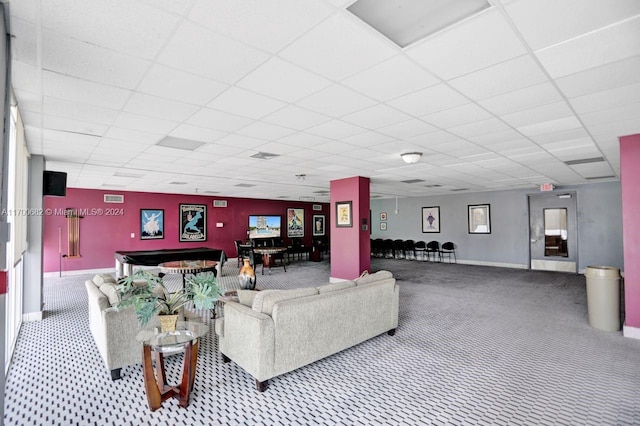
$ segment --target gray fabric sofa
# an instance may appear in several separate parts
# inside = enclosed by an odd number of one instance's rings
[[[261,392],[265,390],[270,379],[321,359],[383,333],[394,334],[398,324],[399,288],[391,273],[387,271],[380,271],[355,280],[290,290],[239,291],[240,302],[225,302],[222,318],[216,320],[215,328],[223,361],[233,361],[254,377],[257,389]]]
[[[89,326],[98,350],[104,361],[106,367],[111,373],[112,381],[121,378],[121,368],[128,366],[142,363],[142,343],[136,339],[141,327],[132,306],[118,310],[116,307],[119,302],[119,295],[116,288],[117,284],[115,278],[108,274],[97,274],[90,280],[85,281],[88,298]],[[199,315],[185,310],[185,319],[192,321],[203,321]],[[152,319],[148,326],[152,327],[159,324],[158,319]]]

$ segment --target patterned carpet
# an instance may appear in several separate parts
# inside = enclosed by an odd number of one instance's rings
[[[87,324],[87,302],[84,281],[92,275],[45,279],[46,319],[23,325],[6,385],[4,425],[426,425],[627,425],[640,423],[640,341],[623,338],[620,333],[601,332],[588,326],[584,277],[579,275],[462,265],[437,264],[402,260],[372,259],[372,270],[388,269],[394,273],[400,286],[400,324],[394,337],[385,334],[270,381],[269,389],[263,394],[256,392],[253,379],[236,365],[221,363],[213,332],[202,339],[194,392],[187,408],[180,408],[175,399],[164,402],[163,407],[153,414],[147,407],[140,365],[123,369],[123,379],[113,383],[95,346]],[[319,285],[328,282],[330,266],[325,262],[293,262],[285,272],[279,267],[269,275],[258,275],[258,286],[265,288],[289,288]],[[220,282],[229,289],[238,285],[234,259],[225,266]],[[167,361],[167,370],[176,371],[181,362],[179,354]],[[202,313],[205,322],[210,324],[207,313]],[[172,277],[176,286],[180,276]]]

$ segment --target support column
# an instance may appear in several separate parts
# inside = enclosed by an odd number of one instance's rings
[[[330,202],[331,250],[331,281],[349,280],[357,278],[364,271],[370,269],[370,178],[354,177],[330,181]],[[347,205],[350,201],[351,226],[346,226],[338,220],[338,207]],[[340,213],[345,213],[343,208]]]
[[[624,268],[624,279],[625,321],[623,328],[623,336],[640,339],[640,261],[640,222],[638,218],[638,206],[640,206],[640,164],[640,134],[620,137],[620,143],[622,210],[623,234]]]

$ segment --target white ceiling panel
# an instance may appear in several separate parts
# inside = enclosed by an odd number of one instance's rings
[[[281,57],[306,69],[315,71],[321,75],[333,80],[341,80],[393,56],[398,53],[398,49],[393,47],[391,43],[375,32],[361,21],[348,13],[344,12],[333,15],[292,43],[279,53]]]
[[[579,96],[636,83],[640,82],[640,75],[637,71],[640,67],[640,56],[633,57],[621,60],[557,79],[556,82],[562,92],[569,98],[573,98]]]
[[[44,108],[45,114],[69,118],[91,123],[95,123],[105,125],[110,125],[118,115],[118,110],[104,108],[92,105],[81,104],[67,100],[49,97],[44,97]]]
[[[463,138],[467,138],[500,132],[509,129],[509,126],[500,120],[494,117],[449,128],[448,131]]]
[[[329,139],[320,136],[307,133],[303,132],[298,132],[278,139],[279,142],[295,146],[300,146],[305,147],[314,146],[326,143],[330,141]]]
[[[11,48],[12,60],[21,63],[33,66],[37,66],[37,40],[37,28],[35,24],[18,19],[12,19],[11,26],[12,33],[20,35],[14,37],[11,43]]]
[[[380,101],[384,101],[404,95],[426,87],[433,86],[441,81],[414,63],[403,55],[398,55],[392,58],[372,67],[350,77],[342,81],[343,84],[359,92],[364,93]]]
[[[220,111],[224,111],[254,119],[262,118],[266,115],[283,108],[286,104],[277,100],[236,87],[231,87],[223,93],[218,96],[206,106]]]
[[[292,104],[262,118],[263,121],[273,124],[298,130],[303,130],[331,119],[330,117],[304,109],[293,105]]]
[[[466,20],[463,25],[455,25],[406,49],[407,55],[441,78],[447,80],[497,64],[525,53],[525,49],[507,22],[496,8],[490,8],[479,14]]]
[[[176,127],[178,123],[162,119],[152,118],[126,112],[122,112],[114,122],[114,126],[128,129],[137,130],[143,132],[163,134],[168,133]]]
[[[476,104],[469,103],[461,106],[423,116],[421,119],[435,126],[445,129],[490,118],[492,115],[484,109]]]
[[[71,77],[51,72],[43,72],[43,94],[51,97],[73,101],[85,104],[120,110],[123,107],[131,92],[128,90]]]
[[[288,102],[294,102],[304,97],[331,85],[331,81],[286,62],[276,57],[274,57],[259,67],[253,72],[240,81],[237,85],[246,89],[251,90],[278,99]]]
[[[436,127],[417,119],[412,119],[377,129],[379,133],[390,136],[397,139],[405,139],[434,132],[438,130]]]
[[[386,143],[392,141],[393,137],[377,132],[371,131],[366,132],[362,133],[348,137],[341,138],[343,142],[360,147],[372,147],[378,144],[382,143]]]
[[[114,140],[126,142],[142,143],[148,145],[154,144],[164,137],[162,135],[130,129],[112,126],[107,131],[103,136],[103,137]]]
[[[137,92],[132,94],[122,111],[130,113],[137,114],[156,119],[177,121],[181,121],[185,120],[201,108],[200,107],[170,100],[142,93]]]
[[[370,129],[376,129],[387,126],[410,119],[411,117],[397,110],[383,104],[379,104],[342,117],[343,120],[362,127]]]
[[[248,125],[237,131],[237,133],[247,136],[272,141],[294,133],[294,130],[272,124],[256,121]]]
[[[562,118],[533,124],[518,127],[517,130],[526,136],[530,137],[572,129],[578,129],[582,127],[577,118],[573,117]]]
[[[560,44],[536,51],[536,55],[542,64],[553,78],[557,78],[620,60],[640,55],[640,45],[637,41],[640,37],[640,16],[609,27],[585,35]]]
[[[153,7],[159,8],[159,9],[176,14],[183,16],[187,12],[188,12],[193,5],[196,0],[138,0]]]
[[[226,83],[235,83],[259,65],[268,59],[268,54],[226,37],[212,32],[184,20],[176,33],[165,47],[157,60],[162,64]]]
[[[574,98],[570,100],[571,104],[577,113],[586,113],[606,109],[622,107],[640,102],[640,83],[630,85],[602,91]]]
[[[211,129],[186,124],[182,124],[173,129],[169,134],[169,136],[190,140],[205,142],[213,142],[227,135],[227,133]]]
[[[562,100],[562,97],[556,88],[548,81],[543,83],[534,85],[492,97],[484,99],[478,102],[483,107],[497,115],[504,115],[528,109]]]
[[[203,108],[187,120],[186,123],[202,127],[209,128],[225,132],[233,132],[251,123],[250,119],[232,114],[207,108]]]
[[[306,132],[330,139],[339,139],[355,135],[367,131],[363,128],[340,120],[332,120],[313,127],[306,130]]]
[[[535,123],[544,122],[558,118],[566,118],[574,115],[572,110],[566,102],[562,101],[536,107],[510,114],[504,115],[500,118],[513,127],[519,127]]]
[[[305,98],[295,103],[302,107],[333,117],[337,118],[373,105],[378,103],[372,99],[359,94],[338,84],[335,84],[331,86]]]
[[[538,84],[546,81],[546,77],[535,61],[528,54],[484,69],[468,75],[451,80],[449,84],[465,95],[475,100],[480,100]]]
[[[416,117],[426,115],[458,106],[471,102],[466,97],[444,84],[438,84],[438,85],[424,89],[418,91],[387,102],[390,105],[398,109]]]

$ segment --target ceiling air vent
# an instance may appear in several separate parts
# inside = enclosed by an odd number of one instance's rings
[[[227,206],[227,200],[213,200],[213,207],[222,208],[226,208]]]
[[[104,203],[124,203],[124,195],[106,194],[104,194]]]
[[[278,154],[263,152],[259,152],[251,156],[252,158],[263,159],[269,159],[274,158],[279,156]]]
[[[322,205],[317,204],[313,204],[312,207],[313,210],[316,211],[321,211],[322,209]]]

